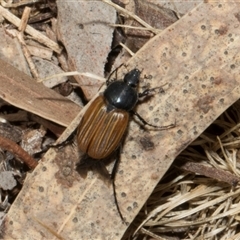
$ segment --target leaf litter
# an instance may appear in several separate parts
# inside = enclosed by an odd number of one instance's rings
[[[135,238],[178,239],[233,239],[238,233],[238,181],[228,182],[221,176],[215,179],[213,175],[221,171],[229,172],[238,179],[238,169],[239,119],[238,108],[224,113],[219,119],[176,158],[175,162],[157,186],[151,196],[148,198],[158,181],[171,165],[171,161],[228,107],[239,98],[239,93],[237,88],[238,76],[235,82],[223,71],[221,78],[214,76],[216,67],[211,59],[216,53],[210,42],[203,42],[207,38],[201,36],[201,30],[208,29],[207,23],[197,19],[195,14],[205,10],[206,18],[210,17],[210,26],[218,30],[215,34],[210,31],[210,39],[222,50],[225,43],[229,46],[223,51],[229,62],[231,74],[235,77],[235,73],[237,65],[233,60],[232,55],[237,57],[232,39],[238,39],[239,33],[232,28],[228,30],[222,21],[216,22],[223,14],[234,9],[226,4],[218,4],[210,3],[205,5],[201,4],[187,17],[179,21],[180,30],[173,29],[179,36],[172,37],[171,33],[163,32],[158,37],[165,49],[160,51],[163,55],[154,53],[158,56],[163,56],[161,60],[162,68],[156,72],[158,61],[153,54],[146,54],[153,52],[159,44],[155,37],[155,49],[150,45],[145,45],[133,59],[128,63],[128,67],[133,66],[143,67],[144,71],[153,76],[162,76],[161,80],[169,82],[173,79],[186,77],[187,82],[179,85],[174,93],[173,86],[164,91],[168,94],[163,94],[156,104],[162,104],[166,101],[169,106],[175,107],[176,113],[164,107],[160,110],[164,116],[173,115],[168,121],[174,120],[178,111],[184,112],[182,118],[187,120],[184,124],[178,119],[179,128],[168,133],[168,138],[164,138],[164,133],[151,135],[153,147],[160,149],[154,153],[142,153],[137,146],[133,156],[137,159],[135,166],[126,164],[125,155],[132,155],[125,144],[123,152],[123,160],[119,171],[125,174],[129,171],[130,179],[126,178],[122,183],[125,187],[121,191],[121,185],[117,179],[119,192],[126,194],[128,199],[124,202],[120,199],[120,205],[129,211],[124,213],[130,222],[135,219],[123,237],[128,238],[135,233]],[[23,188],[18,198],[11,208],[5,222],[4,237],[18,238],[27,231],[15,233],[14,231],[24,225],[31,237],[37,240],[43,231],[49,230],[48,236],[66,239],[78,237],[86,238],[86,234],[91,232],[92,236],[97,236],[103,239],[109,238],[116,239],[116,235],[112,236],[113,232],[120,238],[126,229],[120,223],[116,212],[106,218],[105,206],[115,209],[111,195],[111,190],[106,187],[91,174],[83,181],[74,171],[74,161],[69,161],[72,149],[57,153],[51,149],[33,173],[28,175]],[[187,20],[193,36],[200,36],[199,47],[203,46],[205,55],[198,53],[191,41],[181,41],[181,33],[185,31]],[[202,87],[194,91],[202,101],[186,97],[186,93],[193,91],[190,86],[191,79],[197,79],[196,70]],[[211,92],[210,96],[203,90],[209,87],[204,81],[209,77],[216,87],[213,91],[221,91],[221,83],[226,94],[220,97],[217,92]],[[174,97],[175,104],[168,100],[166,95],[174,95],[181,88],[185,94],[185,101],[178,105]],[[177,55],[173,56],[181,62],[181,54],[188,57],[185,63],[190,68],[189,72],[179,63],[174,59],[170,62],[164,56],[172,54],[169,48]],[[167,143],[162,146],[170,149],[164,157],[170,162],[161,165],[157,157],[163,152],[159,144],[159,138]],[[177,163],[182,161],[197,162],[198,172],[188,172],[193,166],[186,171]],[[128,145],[137,145],[130,138],[140,130],[132,123],[127,139]],[[47,193],[46,199],[41,203],[45,209],[35,210],[34,206],[43,192]],[[91,221],[93,225],[98,224],[100,231],[93,232],[81,221]],[[177,146],[171,143],[170,138],[176,139],[176,131],[187,136],[181,139]],[[192,114],[201,117],[192,119],[193,123],[189,123],[188,107],[191,106]],[[25,206],[25,213],[29,211],[33,222],[26,221],[22,211]],[[210,176],[198,175],[200,170],[207,169],[208,166]],[[201,63],[205,59],[209,66],[195,64],[196,55]],[[139,110],[147,116],[146,109],[140,106]],[[59,208],[65,209],[66,215],[55,210]],[[100,219],[105,219],[104,222],[95,221],[94,214]],[[220,38],[226,31],[231,31],[227,37]],[[84,218],[78,212],[80,208],[86,214]],[[230,16],[225,22],[235,22]],[[36,114],[46,117],[39,109]],[[10,103],[21,108],[15,100]],[[138,199],[130,206],[129,204],[133,198]],[[59,122],[54,115],[50,120]],[[143,211],[136,215],[144,203]],[[58,51],[58,46],[54,44],[53,50]],[[178,147],[173,154],[170,148]],[[224,79],[229,79],[228,85],[224,84]],[[184,96],[180,95],[178,101],[184,100]],[[93,207],[102,211],[90,211]],[[56,161],[52,166],[47,161]],[[8,224],[11,220],[13,224],[10,229]],[[78,199],[78,192],[82,192],[82,196]],[[236,2],[235,10],[240,7]],[[225,64],[223,70],[229,70]],[[189,61],[195,62],[192,67]],[[137,142],[139,137],[132,138]],[[141,176],[142,180],[137,177],[137,173]],[[57,191],[59,198],[54,197]],[[85,228],[85,232],[81,229],[80,225]],[[89,97],[94,93],[90,90]],[[140,161],[145,167],[139,166]],[[46,208],[49,215],[45,216]],[[147,186],[141,188],[141,183]],[[219,106],[217,100],[223,104]],[[217,129],[210,129],[213,125]],[[169,38],[172,44],[168,45]],[[190,23],[191,18],[194,29]],[[192,113],[197,109],[196,115]],[[42,182],[41,177],[47,182]],[[200,30],[196,31],[198,25]],[[143,155],[141,159],[139,152]],[[175,70],[171,64],[175,65]],[[133,181],[136,185],[132,186]],[[105,194],[104,198],[101,193]]]

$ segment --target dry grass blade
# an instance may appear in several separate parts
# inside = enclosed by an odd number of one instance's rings
[[[178,166],[179,162],[184,160],[188,164],[203,166],[218,174],[218,181],[214,180],[213,176],[208,177],[206,172],[198,172],[196,167],[195,175],[185,173],[179,174],[179,168],[172,168],[158,186],[146,204],[145,211],[148,212],[146,218],[139,226],[138,230],[142,228],[149,230],[143,234],[149,235],[149,232],[160,237],[172,232],[171,236],[182,236],[181,239],[238,239],[238,217],[240,210],[239,197],[240,191],[239,184],[233,187],[233,183],[225,179],[227,175],[230,179],[239,179],[240,175],[238,158],[239,146],[229,144],[238,139],[240,134],[238,121],[240,121],[239,110],[233,106],[218,119],[213,123],[211,127],[187,148],[175,161]],[[218,129],[221,137],[210,134],[214,128]],[[194,168],[189,169],[194,173]],[[137,234],[143,233],[141,230]],[[170,176],[174,177],[171,180]]]
[[[101,0],[105,3],[110,4],[108,5],[112,6],[118,11],[129,16],[134,19],[138,22],[143,26],[145,27],[145,30],[147,30],[151,31],[156,34],[160,32],[160,30],[154,28],[140,18],[134,14],[130,12],[116,4],[111,1],[107,0]]]
[[[43,79],[38,80],[38,82],[42,82],[53,78],[67,76],[71,76],[78,75],[85,76],[90,78],[99,80],[103,82],[104,84],[106,80],[106,79],[102,77],[96,75],[92,73],[86,72],[82,73],[75,71],[71,72],[67,72],[59,74],[54,74],[56,75],[49,76]]]

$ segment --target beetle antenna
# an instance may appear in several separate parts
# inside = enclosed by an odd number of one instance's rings
[[[153,95],[154,94],[156,94],[156,90],[159,89],[159,92],[162,92],[160,93],[164,92],[164,91],[163,87],[168,84],[166,83],[161,86],[149,89],[144,90],[143,92],[138,94],[139,98],[140,98]]]

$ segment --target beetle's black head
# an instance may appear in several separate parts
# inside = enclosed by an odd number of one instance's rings
[[[129,86],[133,88],[136,88],[138,86],[140,75],[141,74],[140,70],[139,70],[135,68],[135,69],[132,70],[126,74],[123,81]]]

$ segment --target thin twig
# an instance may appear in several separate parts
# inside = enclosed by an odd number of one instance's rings
[[[28,49],[23,37],[23,33],[21,32],[20,32],[16,34],[17,38],[20,43],[22,47],[22,51],[23,51],[25,58],[28,63],[29,67],[34,78],[34,79],[38,79],[38,77],[39,75],[34,63],[32,60],[31,55]]]
[[[113,7],[118,11],[131,17],[141,24],[142,26],[146,27],[146,30],[148,30],[154,33],[155,34],[157,34],[161,31],[159,30],[154,28],[150,25],[134,14],[127,10],[123,8],[109,0],[101,0],[104,2],[107,4],[108,4]]]
[[[11,152],[22,160],[29,168],[34,169],[38,164],[38,162],[34,159],[22,148],[17,144],[9,139],[5,138],[0,136],[0,147],[7,151]]]
[[[32,36],[34,39],[47,46],[55,51],[55,52],[60,53],[62,49],[58,44],[47,37],[38,31],[31,27],[32,26],[27,25],[25,32]],[[0,16],[2,16],[6,19],[13,24],[18,27],[20,26],[20,21],[22,21],[6,9],[1,6],[0,7]]]
[[[228,183],[233,186],[236,186],[240,180],[240,178],[233,174],[227,171],[219,169],[217,169],[213,167],[206,166],[202,164],[188,161],[189,162],[185,162],[180,168],[185,170],[188,171],[192,172],[196,174],[200,174],[204,176],[210,177],[219,181],[227,182]]]

